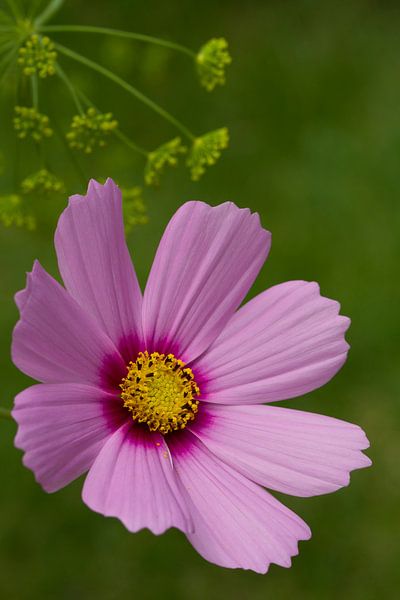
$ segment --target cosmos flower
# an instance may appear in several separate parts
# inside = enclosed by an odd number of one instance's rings
[[[88,471],[83,488],[83,500],[93,511],[119,518],[132,533],[145,527],[158,535],[171,526],[182,530],[203,558],[222,566],[266,572],[271,562],[288,568],[300,541],[310,538],[309,526],[262,487],[297,496],[311,496],[331,492],[349,483],[349,471],[371,464],[362,452],[369,444],[360,427],[328,417],[264,404],[299,396],[325,384],[343,366],[348,348],[344,335],[350,320],[338,314],[339,304],[320,295],[317,284],[294,280],[271,288],[239,308],[270,251],[270,234],[261,227],[258,215],[227,202],[215,208],[201,202],[187,202],[175,213],[160,242],[143,296],[124,239],[120,191],[110,179],[104,186],[91,180],[87,196],[73,196],[58,223],[54,244],[65,289],[36,262],[24,288],[15,297],[21,315],[13,335],[12,360],[23,372],[41,382],[19,393],[12,413],[19,426],[15,444],[24,451],[24,462],[47,492],[54,492]]]

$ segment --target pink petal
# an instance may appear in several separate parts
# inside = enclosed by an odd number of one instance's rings
[[[360,451],[369,447],[369,443],[364,433],[358,426],[326,416],[273,406],[232,406],[212,405],[203,403],[201,409],[204,416],[196,421],[190,428],[210,450],[247,477],[264,486],[281,492],[298,496],[312,496],[331,492],[349,484],[350,478],[349,474],[352,470],[370,466],[371,460]]]
[[[104,443],[121,421],[120,403],[111,395],[97,388],[84,385],[83,384],[41,384],[30,387],[17,395],[12,415],[19,425],[14,444],[25,452],[23,463],[34,472],[36,479],[47,492],[53,492],[63,487],[88,470]]]
[[[200,554],[209,561],[224,567],[250,569],[260,573],[266,573],[271,562],[289,568],[292,556],[298,553],[297,541],[309,538],[311,534],[309,528],[301,519],[266,492],[216,457],[198,440],[189,431],[171,438],[170,446],[176,472],[191,501],[191,512],[196,532],[188,534],[189,540]]]
[[[31,293],[31,273],[28,273],[27,276],[26,284],[26,288],[23,289],[17,292],[14,297],[15,302],[20,313],[21,314]]]
[[[142,296],[132,262],[126,245],[123,225],[121,192],[112,180],[108,179],[105,185],[90,180],[87,196],[74,195],[70,199],[69,205],[60,217],[55,236],[55,243],[60,271],[66,288],[79,304],[95,317],[100,326],[126,355],[126,360],[130,360],[137,350],[138,344],[142,337],[141,330],[141,310]]]
[[[76,302],[36,261],[33,267],[32,273],[28,274],[27,294],[19,296],[19,304],[22,309],[21,317],[13,332],[12,357],[16,366],[26,374],[40,381],[48,383],[79,382],[110,386],[119,382],[126,372],[125,364],[112,342],[100,329],[94,319],[81,308]]]
[[[186,505],[177,486],[168,448],[163,437],[159,434],[147,432],[139,426],[134,426],[132,422],[128,422],[113,435],[101,450],[86,479],[83,490],[83,500],[91,509],[104,515],[119,518],[128,530],[134,532],[146,527],[156,534],[162,533],[170,527],[176,527],[187,533],[192,527]]]
[[[249,302],[235,314],[219,337],[208,350],[193,366],[203,372],[206,383],[201,387],[202,396],[210,402],[230,404],[247,404],[279,401],[301,395],[321,386],[331,379],[345,362],[348,349],[344,334],[350,323],[348,318],[338,315],[340,306],[337,302],[320,296],[318,284],[301,281],[293,281],[272,287]]]
[[[247,293],[267,256],[270,245],[270,234],[261,228],[258,215],[250,213],[249,209],[240,209],[230,202],[215,207],[199,202],[190,202],[183,205],[174,216],[167,227],[156,254],[144,295],[143,312],[144,331],[147,341],[147,346],[159,351],[175,351],[185,360],[192,359],[202,353],[219,334]]]

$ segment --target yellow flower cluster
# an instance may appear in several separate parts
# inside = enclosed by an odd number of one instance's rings
[[[112,113],[101,113],[91,106],[84,114],[74,116],[70,127],[70,131],[65,135],[71,148],[83,151],[84,153],[89,154],[97,147],[103,147],[107,144],[105,138],[117,129],[118,125],[118,121],[114,119]]]
[[[219,158],[223,149],[227,148],[229,141],[228,128],[220,128],[195,139],[187,159],[187,165],[191,172],[191,179],[197,182],[204,173],[207,166],[210,166],[215,164]]]
[[[225,67],[231,63],[231,57],[228,51],[228,42],[223,38],[213,38],[203,45],[196,56],[196,64],[201,85],[207,89],[207,91],[212,91],[218,85],[223,85],[225,82]]]
[[[35,229],[36,225],[36,219],[31,215],[25,213],[22,200],[20,196],[15,194],[8,195],[0,196],[0,222],[7,227],[14,226],[27,228],[29,230]]]
[[[132,229],[138,225],[143,225],[148,223],[147,209],[144,201],[142,197],[142,189],[138,186],[130,188],[122,188],[123,208],[125,230],[128,234]]]
[[[24,75],[29,76],[38,74],[42,79],[55,74],[56,70],[55,66],[57,58],[57,54],[53,42],[46,36],[43,37],[33,33],[27,40],[23,46],[19,50],[18,63],[22,69]]]
[[[170,141],[163,144],[148,154],[147,163],[145,169],[145,182],[149,185],[159,185],[160,176],[166,166],[177,166],[179,154],[184,154],[187,150],[183,145],[180,137],[176,137]]]
[[[45,193],[58,192],[60,193],[64,191],[64,183],[46,169],[40,169],[40,170],[24,179],[21,184],[21,189],[24,194],[35,193],[39,193],[41,194]]]
[[[49,118],[32,107],[16,106],[15,108],[14,127],[17,132],[18,139],[24,139],[31,137],[34,141],[39,142],[44,138],[52,137],[53,131],[49,125]]]

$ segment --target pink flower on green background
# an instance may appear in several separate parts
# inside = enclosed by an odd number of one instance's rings
[[[350,320],[338,314],[339,304],[320,295],[318,285],[298,280],[274,286],[240,307],[269,252],[271,235],[261,227],[258,215],[227,202],[215,208],[201,202],[187,202],[175,213],[160,242],[143,296],[124,239],[120,191],[110,179],[104,186],[91,180],[87,196],[73,196],[59,221],[54,242],[64,289],[36,261],[23,289],[15,297],[21,315],[13,333],[12,360],[23,372],[41,382],[17,395],[13,415],[19,426],[15,444],[25,452],[23,461],[46,491],[54,492],[88,471],[83,488],[83,500],[94,511],[119,518],[130,532],[146,527],[158,535],[171,526],[182,530],[203,558],[222,566],[266,572],[271,562],[288,568],[300,541],[310,538],[309,526],[262,487],[297,496],[311,496],[331,492],[349,483],[349,471],[370,465],[370,460],[361,452],[369,443],[359,426],[324,416],[265,404],[302,395],[328,382],[345,362],[348,349],[344,336]]]

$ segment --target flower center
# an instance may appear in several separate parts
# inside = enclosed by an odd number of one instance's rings
[[[135,362],[130,362],[127,368],[129,372],[120,385],[122,391],[121,396],[125,406],[132,414],[132,419],[140,423],[146,423],[151,431],[159,431],[162,435],[174,430],[184,429],[189,422],[193,421],[198,410],[198,397],[200,392],[191,369],[185,366],[184,362],[178,359],[172,354],[150,353],[146,352],[140,352]]]

